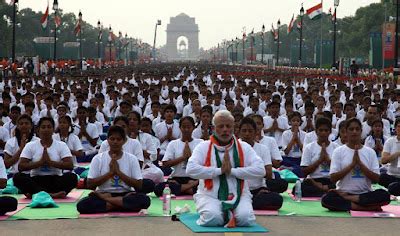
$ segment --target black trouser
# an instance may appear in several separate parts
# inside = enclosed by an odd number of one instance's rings
[[[5,213],[15,211],[17,208],[18,202],[15,198],[7,196],[1,196],[0,199],[0,216],[3,215],[5,215]]]
[[[285,180],[280,178],[276,178],[274,179],[266,179],[266,181],[267,189],[272,192],[281,193],[287,191],[288,186],[288,182]]]
[[[382,174],[380,175],[379,184],[387,188],[390,194],[397,196],[400,196],[400,178],[395,177],[387,174]]]
[[[67,194],[73,189],[77,186],[78,179],[76,174],[72,173],[65,173],[61,176],[48,175],[46,176],[37,176],[31,177],[28,175],[19,173],[14,175],[13,180],[16,187],[23,193],[35,194],[41,191],[44,191],[50,193],[55,193],[63,191]]]
[[[368,207],[369,206],[382,206],[390,204],[390,194],[386,191],[382,189],[377,190],[365,193],[359,195],[359,201],[357,205]],[[351,201],[345,199],[336,192],[335,191],[331,191],[327,193],[327,194],[323,196],[321,202],[322,206],[332,211],[351,211]]]
[[[143,179],[142,182],[142,188],[135,191],[142,193],[146,193],[145,194],[153,192],[155,188],[155,185],[153,181],[149,179]]]
[[[131,192],[133,193],[111,193],[112,197],[122,197],[123,203],[123,207],[120,209],[114,211],[131,212],[138,212],[142,209],[147,209],[150,205],[150,198],[142,193],[137,193]],[[103,213],[107,212],[107,202],[104,200],[96,196],[90,196],[84,198],[78,202],[77,207],[78,212],[82,214],[90,214]]]
[[[254,210],[277,210],[281,208],[283,203],[283,198],[280,194],[273,192],[264,192],[261,190],[269,190],[266,188],[262,187],[262,188],[251,190],[251,192],[253,196],[253,201],[252,203]]]
[[[171,193],[177,196],[183,195],[186,193],[182,193],[181,190],[181,185],[186,184],[190,181],[196,179],[193,179],[189,177],[173,177],[166,182],[160,183],[155,186],[154,192],[158,197],[162,196],[165,185],[168,184],[170,189],[171,189]],[[197,190],[197,186],[193,187],[193,192],[194,194]],[[172,180],[173,180],[177,182],[177,183],[169,181]]]
[[[302,193],[302,197],[321,197],[326,193],[319,188],[314,185],[309,179],[306,179],[302,182],[301,187]],[[317,178],[312,180],[314,180],[314,181],[322,184],[328,186],[329,189],[334,189],[336,188],[335,184],[332,183],[329,178]],[[295,185],[292,190],[292,194],[295,195],[296,193]]]

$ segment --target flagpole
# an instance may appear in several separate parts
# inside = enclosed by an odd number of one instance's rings
[[[323,13],[323,0],[321,0],[322,7],[321,20],[320,19],[321,27],[320,43],[320,54],[319,52],[320,60],[320,70],[322,67],[322,48],[323,50],[322,39],[323,29],[322,25]]]

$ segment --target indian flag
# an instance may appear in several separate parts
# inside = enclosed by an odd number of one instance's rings
[[[322,15],[323,10],[323,6],[322,2],[317,5],[307,10],[306,13],[309,17],[311,20],[316,19]]]
[[[40,20],[41,25],[43,30],[45,30],[47,28],[49,13],[49,7],[48,5],[44,14],[43,14]]]

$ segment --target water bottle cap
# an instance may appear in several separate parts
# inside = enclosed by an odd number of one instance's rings
[[[166,184],[165,187],[169,187],[169,184]]]

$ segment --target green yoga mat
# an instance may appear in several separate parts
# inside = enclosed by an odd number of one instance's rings
[[[162,200],[156,197],[152,197],[151,200],[151,204],[149,208],[148,209],[148,216],[155,216],[153,217],[163,216],[162,204]],[[190,208],[191,213],[192,212],[196,212],[196,208],[193,200],[172,200],[171,203],[171,212],[172,214],[176,213],[174,209],[178,206],[182,208],[187,204]]]
[[[40,220],[61,219],[73,219],[78,218],[78,212],[76,209],[76,203],[60,203],[58,208],[33,208],[27,207],[22,210],[9,218],[8,220]]]
[[[187,227],[191,230],[196,233],[209,233],[230,232],[234,232],[255,233],[264,233],[269,232],[267,229],[257,224],[254,225],[249,227],[238,227],[234,228],[216,227],[205,227],[197,225],[196,222],[200,215],[196,214],[184,214],[180,216],[180,222],[181,222]]]

